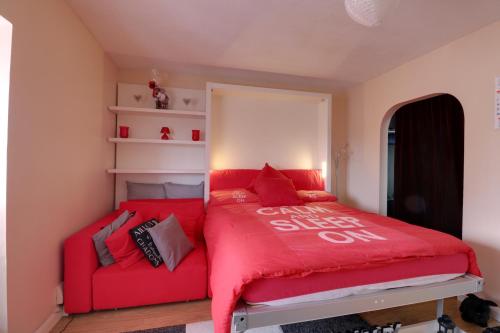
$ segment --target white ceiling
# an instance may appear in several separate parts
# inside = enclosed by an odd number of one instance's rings
[[[308,81],[314,85],[335,88],[343,87],[367,80],[464,35],[500,19],[500,0],[401,0],[399,7],[376,28],[366,28],[351,21],[344,9],[343,0],[104,0],[67,0],[120,68],[156,68],[202,74],[211,73],[269,78],[277,80]],[[492,42],[499,40],[492,35]]]

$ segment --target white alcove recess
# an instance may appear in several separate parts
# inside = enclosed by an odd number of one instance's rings
[[[328,94],[214,83],[209,82],[207,86],[207,132],[206,136],[207,170],[243,168],[259,169],[267,162],[280,169],[322,169],[327,191],[331,190],[331,116],[332,96]],[[207,186],[209,178],[207,173],[206,178]],[[206,189],[208,196],[208,185]]]

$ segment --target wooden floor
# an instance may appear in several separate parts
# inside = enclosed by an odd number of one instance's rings
[[[210,301],[201,301],[139,307],[135,308],[105,311],[100,311],[87,314],[73,315],[63,318],[50,333],[81,333],[86,332],[105,333],[124,332],[143,329],[169,326],[209,320],[211,319],[210,310]]]
[[[63,318],[51,332],[56,333],[75,333],[88,332],[105,333],[124,332],[143,329],[162,327],[195,322],[210,320],[210,300],[185,303],[180,303],[107,311],[101,311],[88,314],[74,315]],[[390,322],[399,321],[406,325],[434,319],[435,315],[435,301],[420,304],[370,312],[361,315],[372,324],[384,324]],[[445,313],[451,316],[455,322],[466,332],[479,333],[484,330],[480,327],[464,322],[460,319],[456,298],[450,298],[445,301]],[[491,322],[490,326],[500,325],[499,323]]]

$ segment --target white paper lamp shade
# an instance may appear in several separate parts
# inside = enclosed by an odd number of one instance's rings
[[[351,18],[356,22],[360,24],[368,27],[372,27],[380,25],[384,17],[395,8],[396,8],[399,3],[399,0],[345,0],[345,7],[346,11]]]

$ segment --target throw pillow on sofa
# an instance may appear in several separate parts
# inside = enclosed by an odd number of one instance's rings
[[[153,227],[148,229],[147,231],[151,236],[159,252],[169,271],[173,271],[175,268],[190,251],[194,248],[184,232],[175,215],[171,214],[169,217],[160,223]]]
[[[164,188],[162,183],[157,184],[151,183],[136,183],[127,181],[127,200],[131,200],[154,199],[165,199],[166,197]]]
[[[143,219],[140,213],[136,211],[136,214],[127,221],[124,225],[105,240],[106,245],[114,259],[122,268],[126,268],[134,264],[144,258],[144,254],[142,252],[136,245],[129,233],[130,229],[134,228],[143,223]]]
[[[158,224],[158,221],[155,219],[151,219],[129,230],[129,233],[139,249],[143,252],[145,257],[151,264],[155,268],[161,265],[163,262],[162,258],[157,249],[150,235],[147,231],[147,229],[151,228]]]
[[[196,198],[204,198],[204,182],[202,181],[201,183],[196,185],[182,184],[175,183],[169,182],[163,184],[166,196],[169,199],[173,199]]]
[[[128,210],[124,210],[115,220],[95,234],[92,237],[99,261],[102,266],[107,266],[113,264],[115,261],[113,257],[109,251],[105,243],[105,240],[118,230],[122,225],[126,223],[131,216]]]
[[[195,217],[187,215],[182,212],[165,211],[165,212],[160,213],[159,220],[164,221],[168,219],[171,215],[175,216],[177,221],[181,227],[184,233],[193,244],[197,243],[203,239],[203,230],[204,214]]]

